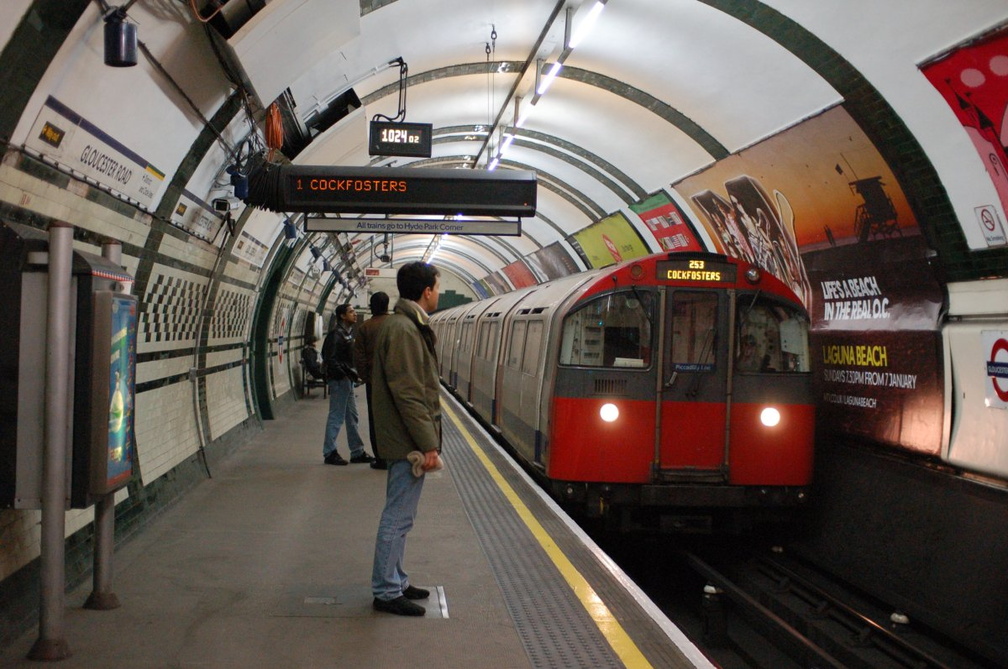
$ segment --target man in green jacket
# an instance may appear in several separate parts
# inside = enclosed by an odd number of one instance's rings
[[[402,565],[407,535],[413,525],[425,476],[414,477],[407,455],[414,450],[424,454],[423,470],[428,471],[438,465],[441,442],[440,388],[434,334],[429,325],[429,313],[437,308],[440,286],[440,273],[432,264],[413,262],[402,266],[397,273],[397,286],[400,296],[393,313],[383,323],[375,347],[372,374],[372,401],[375,418],[376,449],[388,463],[386,499],[377,534],[372,578],[373,606],[374,610],[409,616],[423,616],[426,610],[412,600],[428,598],[430,591],[411,585]]]

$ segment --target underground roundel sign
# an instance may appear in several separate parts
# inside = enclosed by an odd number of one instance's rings
[[[983,348],[986,358],[987,392],[988,406],[1000,408],[1008,408],[1008,332],[982,331]]]

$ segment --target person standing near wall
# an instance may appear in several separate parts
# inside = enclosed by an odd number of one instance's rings
[[[423,616],[427,611],[412,600],[427,599],[430,591],[411,585],[403,566],[406,538],[414,523],[425,475],[414,476],[408,454],[417,450],[423,454],[422,470],[426,472],[438,467],[441,444],[440,388],[434,334],[429,324],[429,313],[437,308],[440,286],[440,272],[432,265],[420,261],[402,265],[397,274],[397,285],[400,295],[393,314],[386,319],[379,333],[375,348],[372,373],[374,409],[378,450],[388,463],[386,500],[377,531],[372,577],[373,608],[378,611],[407,616]]]
[[[369,423],[369,433],[372,449],[376,461],[370,464],[373,469],[387,469],[387,464],[377,446],[375,434],[375,418],[372,405],[373,385],[371,381],[371,375],[374,351],[379,331],[388,314],[389,295],[379,290],[371,296],[370,301],[371,317],[359,326],[354,345],[354,356],[355,366],[359,374],[365,383],[366,401]]]
[[[341,304],[335,310],[336,322],[323,343],[322,355],[325,362],[330,404],[324,439],[323,451],[324,463],[334,465],[345,465],[349,463],[337,452],[336,441],[342,425],[346,424],[351,463],[370,463],[375,459],[366,452],[358,428],[359,420],[353,387],[360,380],[353,366],[354,325],[357,318],[356,312],[350,304]]]

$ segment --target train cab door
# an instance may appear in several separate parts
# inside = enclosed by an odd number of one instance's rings
[[[656,480],[677,481],[718,482],[727,479],[726,427],[727,403],[729,323],[734,292],[684,288],[667,288],[664,301],[662,355],[656,444]]]

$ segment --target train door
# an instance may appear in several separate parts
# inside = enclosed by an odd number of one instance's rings
[[[673,480],[721,481],[727,477],[726,437],[728,348],[731,329],[727,321],[734,292],[669,288],[666,292],[663,334],[662,377],[659,394],[659,423],[656,448],[659,480]]]

